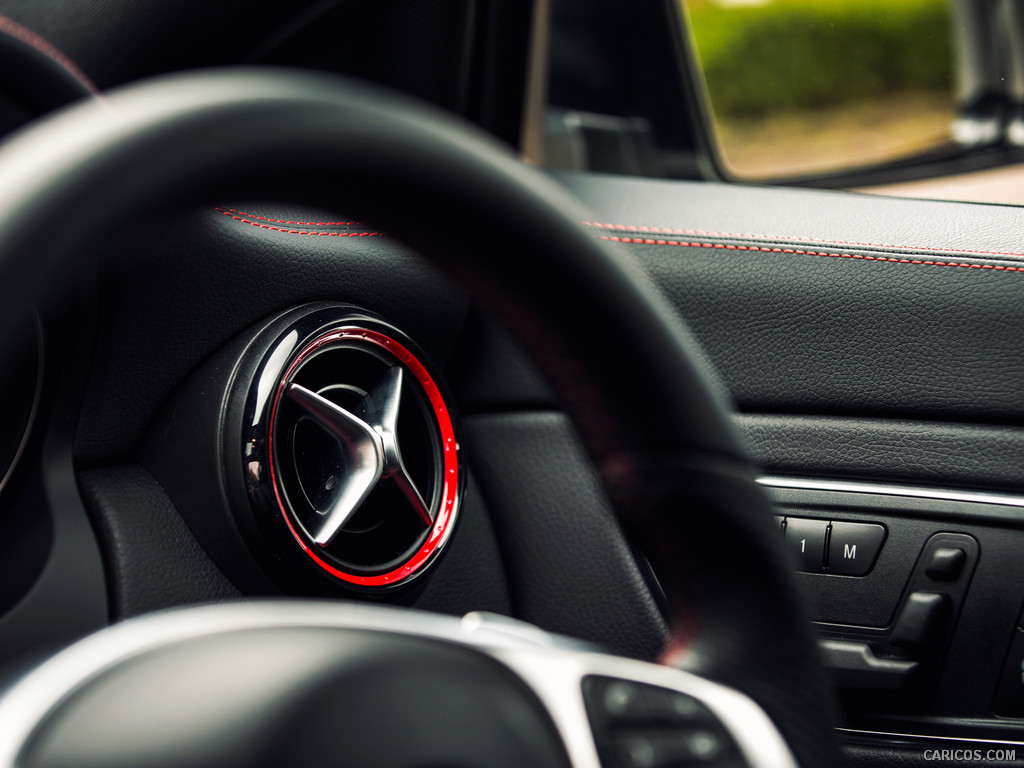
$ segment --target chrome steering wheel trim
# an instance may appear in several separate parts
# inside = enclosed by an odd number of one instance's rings
[[[564,743],[573,768],[600,768],[601,764],[582,692],[585,679],[595,676],[662,688],[694,698],[709,709],[732,738],[749,768],[797,768],[793,755],[766,713],[746,695],[687,672],[595,652],[569,640],[549,635],[535,627],[488,614],[472,613],[460,619],[385,607],[331,602],[267,602],[182,608],[130,620],[97,633],[64,650],[22,678],[0,698],[0,768],[23,766],[26,747],[55,714],[93,681],[121,664],[189,640],[223,634],[268,629],[342,629],[439,641],[482,652],[513,672],[541,701]]]

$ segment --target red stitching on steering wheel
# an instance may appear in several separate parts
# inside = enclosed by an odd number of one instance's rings
[[[98,94],[99,90],[93,82],[70,58],[54,45],[36,33],[6,16],[0,15],[0,32],[4,32],[29,44],[61,66],[84,85],[87,89]]]

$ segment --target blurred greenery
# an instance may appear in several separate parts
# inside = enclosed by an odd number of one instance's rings
[[[722,3],[715,0],[685,0],[714,109],[718,118],[751,117],[791,110],[804,110],[858,102],[902,92],[949,92],[954,71],[949,0],[770,0],[758,3]]]

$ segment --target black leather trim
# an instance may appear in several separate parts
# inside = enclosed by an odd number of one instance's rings
[[[841,418],[789,415],[743,414],[735,417],[758,462],[767,473],[776,474],[912,482],[930,486],[1003,489],[1016,492],[1024,487],[1024,428],[893,419]]]
[[[768,251],[630,243],[626,252],[653,278],[695,333],[742,410],[757,413],[793,413],[1024,425],[1024,340],[1024,273],[845,258],[828,258],[792,253],[793,237],[882,243],[933,244],[944,249],[1015,252],[1024,224],[1024,211],[1018,208],[885,199],[847,193],[739,187],[704,183],[669,183],[576,175],[562,178],[607,222],[629,222],[651,227],[749,233],[745,243]],[[907,260],[943,260],[939,252],[914,252]],[[842,249],[877,259],[884,253],[878,249]],[[972,260],[1007,266],[995,256]],[[757,233],[775,233],[777,241],[754,237]],[[893,249],[888,255],[902,259],[906,252]]]
[[[136,238],[126,238],[114,263],[108,263],[103,284],[110,295],[100,296],[97,346],[85,403],[76,434],[76,460],[93,465],[130,456],[156,412],[179,383],[230,338],[275,312],[310,301],[343,300],[378,313],[411,333],[439,367],[447,363],[468,305],[468,297],[438,270],[390,237],[313,237],[250,226],[223,214],[211,206]],[[238,205],[233,207],[273,218],[335,221],[322,212]],[[146,361],[142,364],[125,366],[125,360]]]
[[[785,236],[771,238],[754,235],[746,236],[678,229],[630,227],[584,222],[583,226],[590,230],[595,238],[630,245],[645,245],[778,254],[782,257],[831,258],[921,267],[975,269],[1017,273],[1024,272],[1024,255],[1012,252],[996,252],[904,246],[892,246],[824,241]]]
[[[758,463],[766,473],[827,478],[872,480],[933,486],[1014,491],[1024,490],[1024,429],[1012,425],[892,418],[776,413],[740,413],[733,418]],[[491,322],[469,322],[457,360],[466,358],[480,362],[455,381],[463,411],[480,412],[558,407],[553,395],[515,342]]]
[[[551,631],[598,643],[614,653],[655,661],[668,639],[668,629],[618,525],[608,497],[567,416],[553,412],[522,412],[465,418],[463,422],[468,456],[487,503],[509,573],[516,616]]]
[[[79,485],[106,555],[108,590],[114,619],[122,619],[156,610],[189,604],[239,599],[242,595],[213,562],[189,530],[160,486],[145,469],[133,464],[79,473]]]
[[[381,237],[385,234],[363,223],[330,212],[256,203],[241,203],[236,206],[220,205],[214,209],[240,226],[244,225],[288,235],[323,237],[360,238]]]
[[[1012,206],[957,203],[884,197],[848,192],[764,187],[706,182],[665,181],[567,172],[555,174],[557,179],[591,208],[597,222],[737,234],[741,238],[783,243],[805,240],[842,244],[876,244],[889,251],[924,250],[949,253],[976,251],[1024,254],[1024,209]]]

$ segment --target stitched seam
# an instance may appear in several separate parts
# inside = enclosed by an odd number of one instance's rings
[[[700,230],[655,227],[591,222],[579,222],[584,226],[596,229],[655,234],[697,236],[816,243],[827,245],[868,247],[899,250],[910,250],[972,254],[987,256],[1002,256],[1024,258],[1024,253],[916,246],[898,245],[877,243],[820,239],[795,236],[783,236],[728,233]]]
[[[792,254],[834,258],[840,258],[892,263],[964,268],[1012,272],[1024,272],[1024,267],[933,260],[913,259],[846,253],[836,253],[797,249],[757,246],[752,246],[642,238],[631,238],[607,235],[593,235],[596,239],[631,244],[689,247],[698,248]]]
[[[263,221],[279,224],[283,224],[305,226],[358,226],[361,222],[353,221],[321,222],[284,220],[256,215],[234,209],[228,209],[217,207],[216,210],[229,215],[233,214],[250,219],[256,219]]]
[[[27,43],[57,63],[94,93],[98,93],[98,88],[86,74],[65,54],[50,42],[36,33],[6,16],[0,15],[0,31],[5,32]]]
[[[324,232],[290,229],[260,223],[223,211],[221,212],[233,219],[245,224],[259,228],[289,234],[302,235],[320,237],[366,237],[383,236],[382,232]]]

